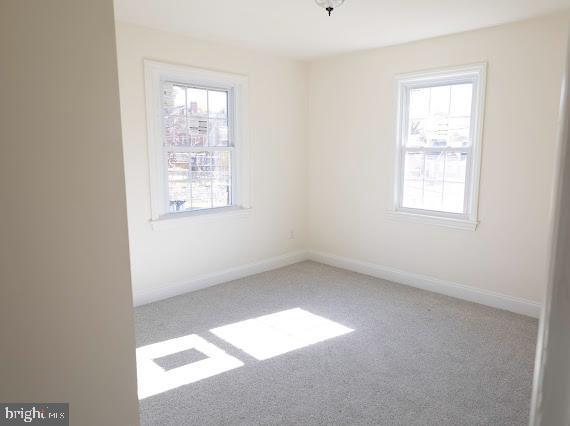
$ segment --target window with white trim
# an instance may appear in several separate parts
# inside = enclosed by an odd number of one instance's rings
[[[468,67],[403,76],[398,80],[400,101],[395,207],[396,212],[477,223],[477,198],[480,162],[485,66],[478,65]]]
[[[240,208],[248,208],[248,183],[246,141],[244,130],[246,77],[150,61],[145,61],[151,182],[152,220],[195,215],[199,212],[214,212]]]

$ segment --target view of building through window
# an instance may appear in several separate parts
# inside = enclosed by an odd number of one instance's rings
[[[228,206],[232,205],[232,145],[228,109],[229,91],[194,87],[165,81],[162,88],[163,136],[164,159],[167,163],[168,201],[169,212],[179,212]]]
[[[428,87],[412,88],[408,89],[407,123],[403,126],[406,132],[404,137],[403,160],[402,207],[456,213],[464,213],[468,157],[471,151],[471,129],[473,86],[472,82]]]

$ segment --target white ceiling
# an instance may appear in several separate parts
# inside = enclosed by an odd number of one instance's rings
[[[550,13],[565,8],[570,8],[570,0],[348,0],[329,17],[313,0],[115,0],[116,18],[120,20],[154,28],[187,34],[200,39],[224,42],[251,48],[262,49],[289,56],[307,58],[354,50],[384,46],[490,26]]]

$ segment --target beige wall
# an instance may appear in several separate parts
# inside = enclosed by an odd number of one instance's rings
[[[311,63],[309,81],[309,246],[317,250],[534,301],[542,301],[546,282],[546,255],[559,99],[568,15],[554,16],[482,30],[319,60]],[[479,210],[480,227],[474,232],[450,229],[429,225],[393,221],[383,213],[390,208],[393,180],[397,95],[395,74],[473,63],[488,62],[487,84]]]
[[[2,198],[0,210],[0,272],[1,278],[0,315],[0,402],[70,402],[71,425],[136,425],[138,420],[129,261],[112,0],[65,0],[51,1],[7,0],[0,4],[0,51],[2,58],[0,85],[1,125],[0,183]]]
[[[552,188],[558,101],[562,73],[563,51],[568,13],[403,45],[315,60],[308,64],[119,22],[117,31],[119,68],[133,285],[135,301],[151,300],[170,288],[192,290],[192,285],[184,285],[209,274],[306,248],[432,277],[535,302],[542,302],[546,279],[548,220]],[[248,75],[250,80],[250,133],[252,164],[252,215],[243,217],[191,221],[168,230],[153,230],[150,224],[150,198],[143,65],[143,58]],[[479,211],[480,227],[474,232],[442,228],[437,226],[394,221],[383,213],[390,208],[396,124],[396,94],[395,74],[485,61],[488,68]],[[295,230],[296,239],[289,240],[289,230]]]
[[[306,66],[302,63],[227,46],[196,41],[188,37],[118,22],[117,30],[119,74],[122,116],[133,285],[135,301],[146,300],[156,292],[190,282],[201,276],[284,254],[303,247],[305,215],[306,151]],[[251,156],[251,214],[247,216],[189,220],[186,224],[166,230],[153,230],[149,221],[151,216],[143,64],[143,58],[249,76],[249,136]],[[295,230],[295,239],[289,239],[290,230]],[[193,286],[183,286],[185,291],[191,290]]]
[[[566,74],[562,101],[559,142],[557,151],[556,188],[554,200],[550,271],[549,282],[544,311],[541,321],[538,340],[531,417],[531,426],[570,425],[570,369],[567,364],[570,357],[570,192],[570,87],[570,57],[566,56]]]

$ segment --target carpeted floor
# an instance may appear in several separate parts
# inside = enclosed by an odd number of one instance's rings
[[[240,362],[230,370],[140,400],[141,424],[146,425],[513,425],[527,425],[528,419],[537,328],[537,320],[311,262],[305,262],[136,308],[137,347],[195,334]],[[354,330],[263,360],[229,343],[210,331],[215,328],[297,307]],[[199,350],[192,349],[155,360],[165,371],[209,358]],[[271,346],[273,340],[266,337],[252,343]]]

